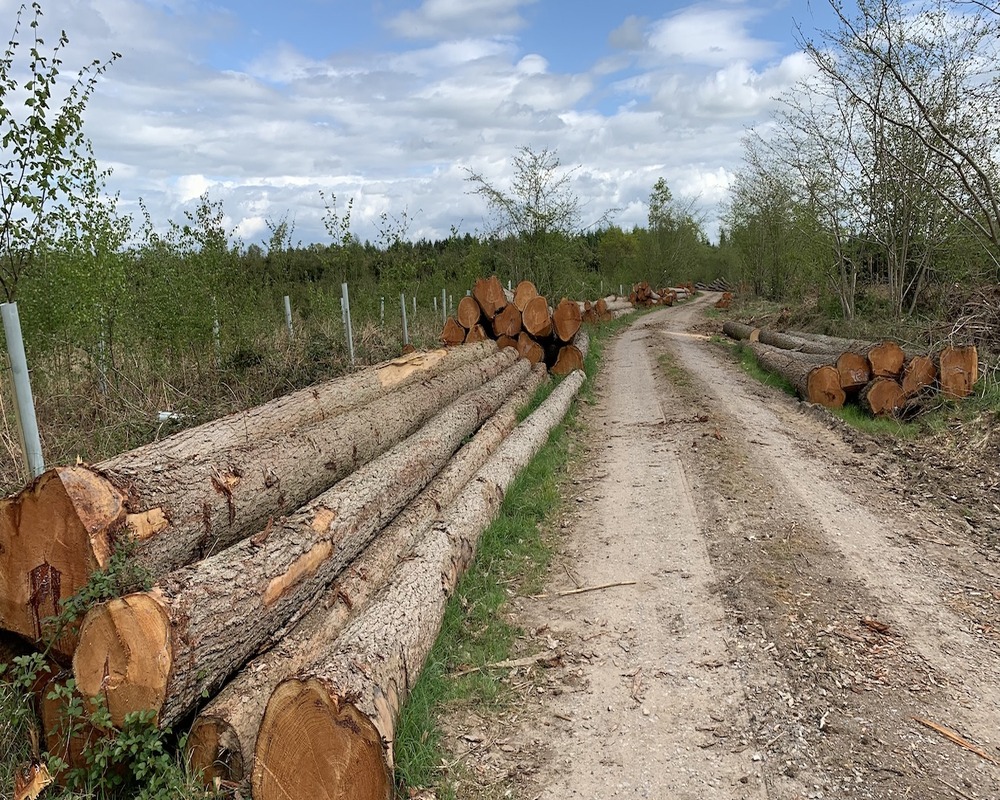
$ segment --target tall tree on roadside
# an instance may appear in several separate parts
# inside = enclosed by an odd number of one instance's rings
[[[0,61],[0,286],[9,302],[16,299],[18,284],[25,272],[32,268],[43,245],[60,235],[66,227],[83,229],[86,222],[78,211],[88,203],[87,191],[99,183],[99,171],[89,143],[83,132],[83,114],[99,78],[121,54],[113,53],[106,61],[96,59],[78,71],[75,81],[66,89],[59,101],[59,79],[63,52],[70,41],[64,30],[48,53],[41,35],[42,8],[38,1],[30,5],[29,33],[22,29],[28,6],[22,4],[16,16],[14,30]],[[19,80],[16,59],[23,34],[28,33],[27,80]]]

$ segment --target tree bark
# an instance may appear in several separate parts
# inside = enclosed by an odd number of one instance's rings
[[[219,550],[260,529],[271,516],[296,508],[413,432],[447,402],[494,377],[514,360],[510,353],[496,353],[493,342],[470,348],[458,358],[439,361],[459,367],[382,395],[366,405],[272,437],[236,441],[216,425],[217,439],[196,428],[90,467],[58,467],[45,473],[18,495],[0,505],[0,626],[36,640],[42,637],[41,620],[59,612],[62,600],[79,591],[93,572],[106,566],[118,537],[130,538],[136,543],[135,562],[154,577]],[[54,647],[57,657],[69,657],[76,643],[71,631]]]
[[[290,516],[271,522],[258,533],[213,556],[164,576],[153,590],[124,596],[92,609],[84,619],[72,666],[77,684],[85,698],[102,694],[114,723],[119,726],[128,712],[151,709],[160,725],[170,726],[194,707],[203,691],[215,691],[263,644],[292,619],[300,618],[320,592],[433,477],[468,435],[474,432],[524,379],[530,367],[520,360],[484,387],[460,397],[405,441],[357,471]]]
[[[327,652],[350,618],[365,610],[405,554],[424,537],[441,508],[448,506],[517,424],[517,415],[548,375],[542,367],[536,365],[523,383],[410,505],[367,547],[363,554],[350,565],[325,592],[323,601],[273,648],[247,665],[198,715],[188,737],[187,755],[193,771],[201,771],[208,786],[216,778],[239,783],[249,778],[256,739],[267,701],[279,682],[311,664],[320,652]]]
[[[749,346],[762,367],[785,378],[796,390],[802,399],[831,408],[839,408],[843,406],[846,396],[840,385],[839,373],[834,365],[836,359],[832,356],[802,354],[752,342]]]
[[[479,536],[498,511],[504,493],[515,476],[543,445],[551,429],[561,420],[585,376],[579,372],[567,377],[538,410],[516,429],[419,544],[412,557],[400,564],[387,588],[364,614],[355,619],[316,665],[281,683],[271,696],[257,740],[253,777],[253,795],[256,800],[294,797],[329,798],[390,798],[392,787],[393,744],[400,707],[415,682],[438,633],[448,599],[474,555]]]
[[[723,331],[726,336],[738,341],[758,341],[760,329],[747,324],[732,320],[726,320],[723,324]]]

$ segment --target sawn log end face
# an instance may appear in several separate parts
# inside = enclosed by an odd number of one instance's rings
[[[173,655],[168,614],[163,601],[150,591],[117,598],[92,609],[86,616],[81,627],[80,642],[73,659],[73,672],[79,689],[86,698],[103,697],[114,725],[120,728],[129,712],[154,711],[158,718],[165,702]]]
[[[247,776],[241,745],[233,728],[224,720],[208,716],[199,716],[193,725],[187,740],[185,753],[192,772],[200,775],[205,786],[212,786],[215,779],[241,784]]]
[[[389,800],[392,783],[383,741],[375,727],[348,699],[337,696],[321,679],[286,679],[272,694],[258,735],[253,768],[253,795],[256,800],[286,800],[290,797],[313,798],[320,800]]]
[[[82,466],[55,468],[44,473],[16,496],[3,501],[0,520],[0,581],[11,588],[0,595],[0,626],[34,640],[42,637],[42,620],[59,613],[62,602],[84,586],[92,572],[107,565],[111,554],[113,533],[125,524],[125,496],[98,473]],[[68,655],[74,643],[66,642]]]

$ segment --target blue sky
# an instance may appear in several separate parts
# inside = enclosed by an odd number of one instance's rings
[[[482,202],[468,192],[467,167],[502,185],[510,178],[510,159],[519,145],[555,150],[566,167],[577,167],[572,184],[583,202],[585,222],[618,207],[615,222],[625,227],[645,223],[649,191],[662,175],[677,197],[702,209],[710,236],[717,232],[718,208],[740,159],[740,139],[745,127],[765,121],[777,95],[811,73],[795,42],[796,22],[809,32],[830,20],[828,0],[717,0],[705,3],[629,1],[595,3],[564,0],[291,0],[280,3],[230,0],[42,0],[47,28],[64,28],[71,38],[67,69],[117,50],[123,55],[102,82],[88,109],[86,127],[100,161],[114,170],[108,188],[119,193],[124,210],[133,211],[141,196],[158,225],[181,218],[203,192],[223,204],[231,227],[246,244],[267,239],[266,221],[289,215],[302,242],[325,241],[320,192],[354,199],[353,231],[361,238],[376,239],[380,213],[410,217],[409,236],[444,237],[453,226],[472,234],[484,228]],[[11,26],[18,2],[0,0],[0,11]]]

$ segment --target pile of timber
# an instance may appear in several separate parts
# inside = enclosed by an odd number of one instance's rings
[[[629,299],[634,307],[649,307],[655,305],[662,305],[671,306],[679,300],[686,300],[693,296],[695,290],[693,284],[687,284],[676,287],[666,287],[654,290],[648,282],[642,281],[634,285],[629,295]]]
[[[946,346],[934,353],[908,352],[892,340],[873,342],[802,332],[782,332],[727,320],[723,325],[723,332],[732,339],[745,341],[762,367],[785,378],[805,401],[839,409],[847,403],[855,403],[871,416],[911,416],[928,407],[934,398],[961,399],[970,395],[978,378],[978,354],[975,346],[958,347]]]
[[[719,299],[714,303],[714,307],[721,310],[726,310],[730,308],[734,299],[733,292],[725,291]]]
[[[508,486],[562,418],[585,376],[575,371],[521,424],[517,416],[547,377],[546,369],[488,341],[452,349],[413,354],[189,430],[100,463],[51,469],[0,505],[0,626],[20,642],[0,652],[6,658],[52,636],[45,621],[128,541],[131,560],[154,580],[152,589],[139,588],[90,608],[76,628],[63,631],[51,649],[49,677],[38,685],[40,721],[48,754],[82,767],[90,743],[114,732],[66,725],[65,702],[48,689],[72,677],[82,698],[100,698],[116,728],[133,712],[149,712],[160,727],[192,723],[186,756],[207,781],[253,782],[253,797],[389,797],[395,724],[402,704],[439,632],[444,604],[475,553],[477,538],[493,518]]]
[[[706,284],[700,282],[695,284],[695,288],[700,291],[721,292],[726,292],[735,293],[735,288],[729,280],[723,277],[714,279],[712,282]]]
[[[553,375],[566,375],[582,368],[586,353],[586,334],[580,330],[588,305],[564,298],[553,308],[531,281],[521,281],[513,291],[504,289],[498,277],[477,280],[470,294],[460,300],[455,315],[447,319],[440,339],[447,346],[493,339],[501,349],[513,349],[522,357],[533,363],[544,363]],[[598,309],[588,316],[588,321],[602,321],[613,316],[607,300],[599,300],[589,310]]]

